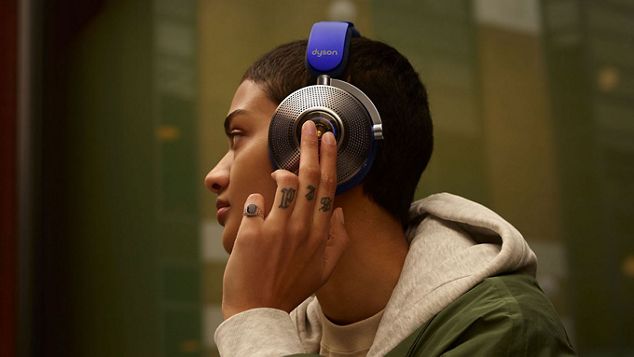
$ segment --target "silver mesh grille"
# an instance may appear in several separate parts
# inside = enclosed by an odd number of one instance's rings
[[[337,175],[339,184],[346,182],[352,178],[361,168],[369,157],[372,143],[372,121],[366,109],[355,97],[343,90],[332,86],[322,85],[315,85],[302,88],[288,96],[278,107],[272,119],[269,130],[269,144],[273,161],[278,167],[297,173],[299,166],[300,147],[297,136],[300,117],[313,109],[328,108],[341,118],[344,127],[338,141]]]

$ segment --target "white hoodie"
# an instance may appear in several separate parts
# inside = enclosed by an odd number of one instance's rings
[[[409,214],[413,223],[408,230],[407,237],[410,247],[400,278],[385,309],[368,356],[383,356],[448,305],[484,279],[505,273],[522,271],[535,275],[536,257],[518,231],[493,211],[479,204],[447,193],[433,195],[412,204]],[[321,329],[317,300],[312,296],[289,314],[281,310],[267,308],[253,309],[234,315],[219,326],[215,334],[215,341],[222,356],[279,356],[308,352],[317,353],[320,347]]]

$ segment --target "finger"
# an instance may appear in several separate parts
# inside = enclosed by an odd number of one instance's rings
[[[298,196],[295,208],[292,214],[292,222],[307,223],[310,225],[318,191],[320,176],[320,169],[318,152],[319,148],[318,142],[317,131],[314,122],[309,120],[304,123],[302,127],[302,132],[300,152],[299,181]]]
[[[298,182],[298,177],[290,171],[284,170],[276,170],[271,175],[277,184],[277,188],[272,208],[266,220],[276,221],[280,224],[285,225],[293,210],[296,201]]]
[[[260,228],[264,220],[264,197],[260,194],[251,194],[245,201],[243,209],[243,216],[238,231],[238,237],[259,231]]]
[[[322,276],[322,281],[326,281],[330,276],[334,270],[340,258],[347,247],[349,240],[347,232],[344,225],[344,218],[342,208],[337,208],[331,216],[329,237],[326,243],[324,254],[324,268]]]
[[[327,132],[322,136],[320,148],[320,182],[318,190],[317,200],[313,214],[313,223],[319,237],[326,237],[328,232],[328,227],[333,208],[334,197],[337,183],[336,164],[337,148],[334,136],[331,132]]]

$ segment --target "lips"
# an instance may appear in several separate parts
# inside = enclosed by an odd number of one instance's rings
[[[230,206],[228,202],[224,200],[218,199],[216,202],[216,211],[217,209],[216,216],[217,220],[221,226],[224,226],[227,215],[230,209]]]

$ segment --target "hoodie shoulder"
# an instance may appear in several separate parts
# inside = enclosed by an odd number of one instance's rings
[[[564,328],[554,308],[541,290],[532,276],[525,274],[509,274],[487,278],[449,305],[394,349],[401,356],[425,356],[508,355],[519,356],[550,355],[576,355]]]

